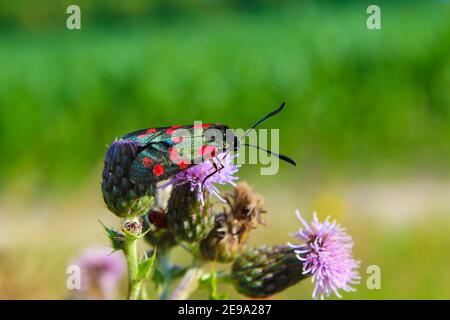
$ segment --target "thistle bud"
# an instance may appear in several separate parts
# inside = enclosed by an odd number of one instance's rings
[[[164,209],[159,207],[155,207],[150,210],[144,217],[144,225],[145,239],[152,245],[156,247],[160,250],[164,251],[172,247],[176,244],[175,237],[172,232],[168,229],[167,214]]]
[[[143,225],[141,217],[135,216],[129,216],[123,221],[122,230],[123,231],[125,235],[129,235],[133,237],[138,237],[142,234]]]
[[[247,250],[236,259],[232,266],[232,270],[231,275],[233,284],[238,292],[249,297],[262,298],[267,297],[282,291],[307,277],[303,273],[301,261],[298,260],[294,249],[288,246],[279,245],[281,246],[263,246],[256,248],[251,248]]]
[[[171,195],[168,202],[168,222],[169,228],[175,235],[177,239],[189,242],[195,242],[204,239],[212,228],[214,222],[213,217],[210,213],[210,203],[208,199],[202,207],[202,205],[197,196],[196,192],[192,190],[188,184],[183,184],[173,188]]]
[[[109,147],[106,154],[104,162],[104,167],[102,177],[102,189],[104,201],[110,211],[120,217],[124,218],[130,215],[141,215],[148,211],[152,203],[152,198],[153,186],[138,184],[133,183],[130,178],[130,168],[138,153],[138,146],[136,142],[121,139],[113,142]]]
[[[239,234],[239,242],[242,246],[247,240],[251,230],[255,229],[259,224],[266,224],[262,217],[263,214],[267,213],[265,207],[264,200],[262,196],[254,192],[252,187],[245,182],[240,182],[235,188],[233,194],[227,196],[227,202],[230,206],[229,213],[232,217],[232,222],[233,224],[232,229]]]

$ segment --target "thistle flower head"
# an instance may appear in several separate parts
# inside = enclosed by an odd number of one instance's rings
[[[191,191],[195,191],[200,202],[203,206],[205,202],[204,196],[204,192],[215,195],[219,199],[224,202],[215,184],[225,184],[229,183],[235,185],[234,181],[238,179],[238,177],[234,176],[240,166],[233,164],[233,159],[237,157],[237,155],[232,156],[227,154],[223,159],[221,155],[217,156],[223,167],[219,170],[217,170],[210,161],[203,162],[190,168],[180,172],[174,176],[165,184],[161,187],[165,187],[171,185],[177,186],[189,183]],[[215,173],[205,180],[213,171]]]
[[[212,260],[220,262],[229,262],[234,260],[246,243],[251,231],[264,222],[261,217],[266,211],[263,198],[258,194],[245,182],[241,182],[235,186],[233,193],[228,193],[225,197],[227,204],[224,208],[225,212],[215,216],[214,228],[210,232],[206,238],[201,242],[200,247],[203,258],[207,260]]]
[[[338,290],[343,290],[347,292],[356,290],[350,286],[353,284],[358,284],[360,279],[359,275],[356,269],[359,267],[360,261],[355,260],[352,253],[353,243],[352,239],[336,221],[330,222],[328,216],[324,222],[320,222],[315,212],[312,223],[307,223],[297,210],[297,215],[304,227],[295,233],[295,237],[304,243],[299,245],[289,245],[294,248],[296,254],[302,265],[304,276],[310,275],[315,286],[313,293],[313,299],[328,297],[333,293],[342,298]]]
[[[247,182],[241,182],[235,186],[233,194],[229,194],[225,197],[230,207],[231,214],[234,220],[239,221],[241,225],[246,225],[247,229],[254,228],[260,224],[266,224],[261,216],[267,212],[264,200],[262,196],[254,192],[253,188]]]
[[[107,247],[94,247],[86,250],[79,256],[76,263],[81,268],[81,290],[85,298],[96,298],[111,299],[115,297],[118,284],[120,280],[125,273],[126,269],[126,264],[123,255],[119,252],[111,253],[111,249]]]
[[[141,215],[147,212],[152,202],[152,197],[153,187],[134,183],[130,178],[130,168],[139,151],[138,143],[128,140],[120,139],[113,142],[109,147],[106,154],[104,162],[104,167],[102,177],[102,190],[104,201],[108,208],[115,214],[120,217],[126,217],[130,215]]]

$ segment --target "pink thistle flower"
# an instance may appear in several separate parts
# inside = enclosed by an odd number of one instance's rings
[[[228,153],[223,159],[220,155],[218,157],[223,166],[223,168],[215,172],[212,176],[205,180],[205,178],[216,170],[212,164],[208,161],[202,163],[180,172],[171,178],[168,182],[161,186],[162,189],[170,185],[177,186],[189,183],[191,191],[196,191],[198,198],[204,206],[205,201],[204,196],[204,191],[215,196],[224,203],[226,201],[221,197],[218,188],[213,184],[219,184],[223,185],[228,183],[234,186],[237,185],[233,182],[239,178],[234,175],[240,166],[233,164],[233,160],[239,155],[230,156]]]
[[[304,228],[295,233],[295,237],[305,243],[298,245],[288,244],[294,248],[298,258],[302,262],[303,268],[303,274],[312,276],[312,282],[316,284],[312,295],[314,299],[328,297],[333,293],[340,298],[342,298],[338,290],[343,290],[347,292],[356,291],[351,285],[359,283],[361,279],[356,269],[359,269],[360,261],[354,260],[352,251],[354,243],[352,239],[336,221],[330,222],[328,216],[324,222],[320,222],[315,212],[313,220],[309,225],[304,219],[297,210],[296,213]]]
[[[125,273],[126,269],[126,262],[123,256],[120,252],[111,252],[111,248],[105,247],[94,247],[86,250],[79,256],[76,263],[81,268],[81,290],[86,298],[93,298],[99,294],[102,299],[111,299],[115,297],[117,289],[118,283]]]

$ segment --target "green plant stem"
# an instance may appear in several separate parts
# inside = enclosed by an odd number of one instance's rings
[[[128,270],[128,282],[129,286],[128,297],[129,300],[137,300],[142,286],[142,281],[137,281],[138,266],[137,243],[137,239],[126,239],[124,243],[124,252],[126,257]]]
[[[141,291],[139,296],[139,300],[149,300],[149,297],[146,284],[144,281],[142,284]]]
[[[181,280],[178,286],[174,291],[170,297],[171,300],[185,300],[198,288],[199,284],[199,280],[202,275],[204,271],[203,266],[194,266],[187,271]]]

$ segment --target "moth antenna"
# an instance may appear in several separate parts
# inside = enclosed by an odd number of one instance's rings
[[[268,119],[274,116],[283,110],[285,106],[286,101],[283,101],[281,105],[275,110],[271,112],[255,123],[252,127],[248,129],[240,139],[242,141],[259,125]]]
[[[270,150],[265,149],[255,145],[249,144],[244,144],[244,146],[252,147],[265,152],[270,155],[274,156],[282,160],[295,166],[296,166],[296,162],[292,159],[287,156],[273,152]]]
[[[259,125],[263,122],[279,113],[280,112],[284,109],[286,102],[287,101],[283,101],[280,106],[275,110],[271,112],[258,121],[250,128],[245,132],[243,136],[239,138],[239,146],[242,146],[242,141]],[[223,159],[232,151],[234,151],[238,150],[231,147],[224,153]]]

